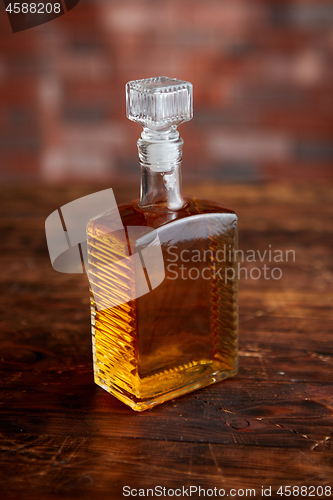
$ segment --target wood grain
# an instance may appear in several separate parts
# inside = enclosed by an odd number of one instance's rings
[[[203,184],[187,188],[185,194],[214,200],[235,210],[240,219],[240,248],[244,250],[295,249],[295,260],[278,264],[282,271],[282,279],[240,279],[240,371],[236,377],[159,406],[141,414],[135,413],[94,384],[92,370],[88,285],[85,275],[67,275],[54,272],[48,258],[44,229],[45,218],[60,206],[81,196],[97,191],[105,186],[27,186],[2,188],[0,232],[1,241],[0,394],[0,486],[3,499],[121,499],[124,485],[134,488],[152,488],[157,485],[173,488],[192,485],[208,488],[256,488],[256,498],[261,498],[261,486],[272,487],[272,499],[280,485],[333,485],[333,356],[332,307],[333,189],[328,186],[281,185],[229,186]],[[136,188],[113,187],[118,203],[137,197]],[[249,269],[271,263],[243,263]]]

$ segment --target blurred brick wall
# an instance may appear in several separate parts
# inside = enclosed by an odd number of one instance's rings
[[[0,39],[0,176],[2,180],[48,181],[107,179],[138,173],[136,142],[142,128],[126,120],[124,84],[129,80],[164,75],[191,81],[194,85],[194,120],[179,127],[185,142],[183,167],[186,178],[250,182],[276,179],[333,180],[333,4],[331,0],[276,0],[81,0],[77,7],[62,17],[36,28],[13,34],[1,2]]]

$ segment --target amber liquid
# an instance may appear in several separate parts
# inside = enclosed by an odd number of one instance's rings
[[[235,253],[237,242],[237,217],[233,212],[208,202],[197,200],[186,200],[186,205],[180,210],[172,211],[159,207],[146,210],[139,208],[137,202],[120,206],[119,210],[124,226],[147,226],[157,229],[161,245],[165,270],[165,277],[162,283],[150,292],[131,300],[125,301],[134,285],[133,267],[126,268],[126,256],[129,250],[118,239],[115,232],[110,245],[109,218],[107,213],[90,222],[88,228],[89,279],[95,290],[91,297],[91,309],[95,382],[135,410],[141,411],[168,400],[234,375],[237,371],[237,283]],[[107,263],[121,258],[125,265],[117,273],[111,272]],[[110,298],[120,294],[125,302],[111,307],[106,307]]]

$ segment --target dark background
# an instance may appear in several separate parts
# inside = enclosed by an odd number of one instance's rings
[[[248,182],[284,180],[321,181],[332,180],[333,143],[332,139],[333,117],[333,3],[329,0],[274,1],[270,0],[162,0],[157,2],[150,0],[80,0],[77,6],[66,14],[48,23],[13,34],[2,2],[0,9],[0,180],[5,181],[99,181],[119,179],[124,175],[139,175],[136,147],[141,128],[126,120],[124,84],[130,80],[163,75],[191,81],[194,85],[194,120],[179,127],[184,141],[184,175],[187,180],[215,179],[231,182]]]

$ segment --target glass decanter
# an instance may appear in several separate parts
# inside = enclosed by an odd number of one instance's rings
[[[192,83],[164,77],[129,82],[126,86],[127,118],[143,125],[143,132],[137,143],[141,168],[141,199],[120,205],[116,214],[111,210],[90,220],[87,228],[89,275],[91,290],[91,309],[95,382],[136,411],[140,411],[235,375],[237,371],[238,311],[237,302],[236,250],[237,246],[237,217],[234,212],[215,203],[194,198],[183,198],[181,192],[181,163],[183,142],[176,129],[179,124],[192,118]]]

